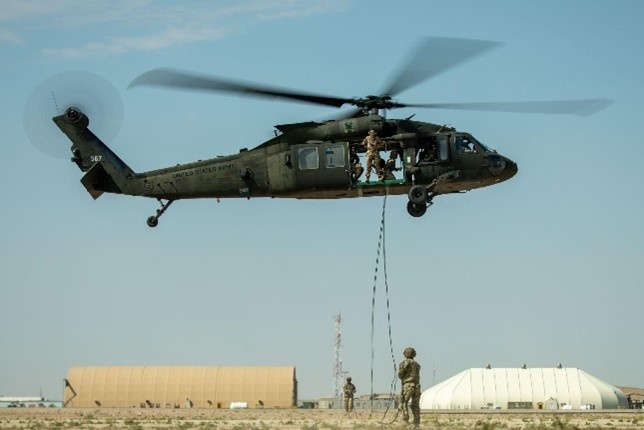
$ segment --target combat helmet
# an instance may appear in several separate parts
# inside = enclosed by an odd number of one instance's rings
[[[413,358],[416,356],[416,352],[414,348],[410,347],[408,347],[404,350],[403,354],[405,358]]]

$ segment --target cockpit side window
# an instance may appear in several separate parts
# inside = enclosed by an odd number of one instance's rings
[[[481,152],[481,151],[475,140],[469,136],[465,135],[457,135],[455,141],[455,152],[458,154],[471,154]]]
[[[441,135],[437,137],[438,143],[438,157],[440,161],[444,161],[449,159],[448,151],[448,137],[445,135]]]

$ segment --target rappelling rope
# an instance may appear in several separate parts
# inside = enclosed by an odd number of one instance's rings
[[[392,359],[394,376],[391,385],[390,398],[393,399],[396,388],[397,378],[396,365],[393,346],[389,291],[386,262],[385,229],[387,193],[385,195],[383,201],[381,224],[378,243],[374,276],[373,292],[372,297],[371,328],[371,393],[370,397],[371,401],[371,412],[373,412],[374,385],[374,361],[375,349],[374,345],[375,323],[375,307],[380,254],[382,249],[383,265],[383,272],[385,288],[388,329],[388,333],[391,357]],[[388,404],[383,416],[383,421],[391,404],[391,400]],[[392,421],[396,419],[397,413]]]

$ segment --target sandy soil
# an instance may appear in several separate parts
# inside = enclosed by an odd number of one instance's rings
[[[267,409],[229,410],[185,409],[86,409],[2,408],[0,412],[0,429],[72,428],[93,429],[129,428],[134,429],[228,429],[232,430],[251,429],[261,430],[272,429],[292,429],[315,430],[410,428],[398,418],[394,423],[395,411],[389,411],[386,415],[381,411],[357,411],[349,414],[336,410]],[[421,429],[537,429],[541,430],[550,429],[644,429],[644,410],[624,410],[620,411],[586,411],[580,412],[568,411],[548,412],[538,411],[530,412],[484,411],[466,412],[424,412],[421,417]]]

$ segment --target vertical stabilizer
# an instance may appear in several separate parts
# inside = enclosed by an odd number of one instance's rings
[[[72,141],[72,159],[83,172],[87,172],[81,181],[91,195],[96,199],[104,192],[119,193],[125,193],[134,174],[131,168],[126,164],[94,134],[88,129],[89,121],[88,117],[78,110],[70,108],[63,114],[52,119],[60,129]]]

